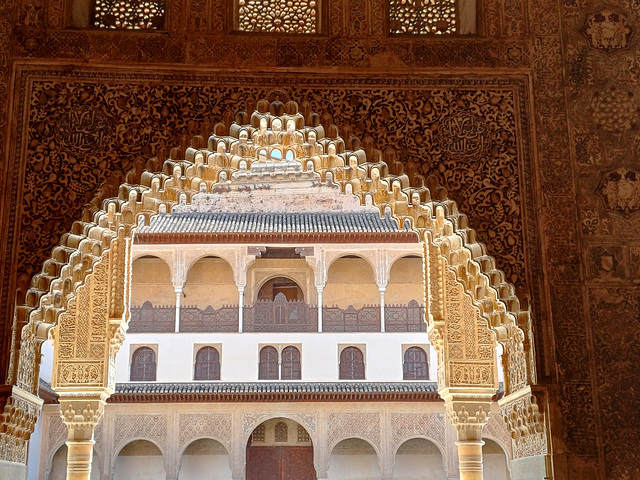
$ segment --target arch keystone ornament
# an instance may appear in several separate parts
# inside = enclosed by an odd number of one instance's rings
[[[380,151],[369,148],[365,153],[356,137],[341,139],[335,125],[321,125],[319,116],[312,113],[305,118],[294,102],[260,100],[253,114],[239,113],[231,126],[219,122],[210,138],[194,137],[186,150],[174,149],[167,160],[152,158],[129,173],[114,199],[101,192],[56,248],[40,274],[34,276],[24,305],[16,307],[16,316],[26,322],[19,344],[14,345],[11,373],[15,388],[5,394],[11,407],[2,415],[0,458],[26,461],[26,443],[42,404],[37,395],[41,343],[50,337],[55,345],[52,386],[60,397],[61,418],[68,427],[68,479],[89,480],[94,431],[103,413],[105,401],[114,391],[115,358],[129,322],[131,241],[144,242],[145,235],[161,235],[145,231],[153,216],[159,219],[191,208],[204,213],[232,204],[241,209],[240,192],[258,198],[277,195],[278,205],[303,206],[310,196],[285,190],[287,183],[296,182],[315,192],[314,200],[349,208],[367,208],[398,224],[398,229],[422,243],[427,331],[438,357],[438,388],[447,408],[447,416],[457,432],[461,480],[482,479],[482,430],[487,423],[492,399],[498,388],[497,345],[502,344],[505,395],[499,404],[512,434],[514,451],[521,457],[546,454],[546,430],[530,386],[536,382],[530,311],[522,309],[513,289],[468,224],[467,217],[458,212],[456,203],[441,194],[434,198],[423,177],[404,175],[402,163],[386,164]]]

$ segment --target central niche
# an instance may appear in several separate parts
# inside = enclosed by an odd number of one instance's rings
[[[278,276],[266,281],[259,290],[258,295],[258,300],[276,300],[279,295],[283,295],[287,301],[304,301],[304,294],[302,288],[293,280],[283,276]]]

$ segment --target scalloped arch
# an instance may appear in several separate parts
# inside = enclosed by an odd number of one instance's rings
[[[312,168],[320,181],[333,184],[344,194],[356,196],[362,205],[372,205],[395,220],[401,229],[409,228],[416,232],[424,247],[425,271],[425,303],[428,307],[428,332],[439,357],[439,388],[497,387],[496,343],[504,345],[503,363],[506,395],[516,392],[535,382],[535,373],[530,311],[521,308],[513,286],[505,281],[504,273],[499,270],[454,201],[446,198],[446,191],[437,187],[427,187],[425,179],[417,174],[410,178],[396,161],[390,167],[382,159],[391,157],[368,146],[369,154],[360,148],[360,141],[354,137],[342,139],[333,125],[327,129],[328,138],[314,113],[304,119],[294,101],[286,104],[262,101],[251,117],[240,113],[236,118],[251,121],[245,124],[217,125],[208,141],[196,136],[184,152],[174,148],[167,160],[155,158],[137,164],[118,189],[118,197],[97,198],[83,216],[61,240],[39,274],[34,276],[24,304],[16,308],[16,315],[27,323],[22,332],[21,346],[13,352],[11,369],[19,387],[31,393],[37,393],[40,343],[49,333],[59,341],[54,363],[53,388],[84,388],[89,384],[112,391],[115,355],[124,337],[129,317],[130,245],[137,226],[160,212],[169,212],[177,205],[190,203],[194,195],[202,191],[212,192],[221,181],[247,168],[246,152],[253,144],[257,153],[274,133],[261,126],[260,118],[267,117],[269,125],[277,118],[284,127],[293,119],[296,129],[279,131],[284,146],[304,140],[295,157],[304,168]],[[106,348],[89,351],[70,336],[80,328],[78,319],[87,317],[86,305],[100,310],[101,325],[84,325]],[[64,378],[62,367],[78,357],[99,366],[97,375],[76,371]],[[473,338],[473,346],[456,345],[456,328]]]

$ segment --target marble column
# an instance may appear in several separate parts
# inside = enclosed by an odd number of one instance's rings
[[[449,420],[456,430],[457,439],[456,443],[459,463],[460,480],[483,480],[483,462],[482,447],[484,443],[482,439],[482,431],[488,420],[488,416],[491,406],[491,397],[483,398],[482,393],[474,398],[445,398],[445,406]]]
[[[181,304],[181,300],[183,292],[183,288],[181,287],[176,287],[174,288],[176,295],[176,303],[175,322],[174,332],[180,332],[180,322]]]
[[[102,416],[107,395],[106,393],[85,397],[84,393],[79,395],[70,395],[60,394],[60,406],[62,418],[68,429],[68,435],[66,444],[68,449],[67,458],[67,480],[90,480],[95,428]]]
[[[318,326],[318,332],[322,332],[323,330],[323,287],[316,287],[317,289],[318,312],[317,316]]]

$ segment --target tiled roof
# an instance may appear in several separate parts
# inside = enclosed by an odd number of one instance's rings
[[[408,393],[437,392],[437,384],[433,382],[398,382],[392,383],[350,382],[330,383],[308,382],[266,382],[244,383],[222,383],[218,382],[204,383],[154,383],[116,383],[116,393],[241,393],[249,394],[258,393]]]
[[[213,382],[209,383],[157,383],[131,383],[117,384],[115,393],[109,398],[109,403],[167,402],[248,401],[254,402],[281,401],[440,401],[436,382],[394,382],[390,383],[356,382],[319,383],[313,382],[268,382],[234,383]]]
[[[388,217],[382,218],[375,212],[328,212],[287,214],[283,213],[190,213],[174,213],[170,215],[158,215],[152,218],[149,226],[143,226],[138,229],[138,233],[207,233],[211,232],[228,233],[287,233],[291,232],[320,233],[350,233],[361,232],[365,233],[398,232],[397,222]]]

